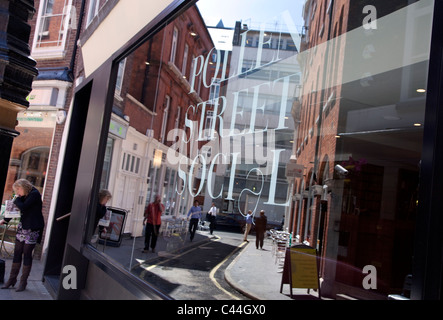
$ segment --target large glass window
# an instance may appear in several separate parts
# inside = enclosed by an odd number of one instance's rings
[[[249,209],[255,214],[264,209],[269,221],[282,226],[295,243],[303,243],[316,249],[321,261],[322,294],[333,298],[340,293],[369,297],[404,292],[404,281],[412,272],[414,232],[418,201],[417,195],[421,155],[433,8],[433,0],[376,2],[368,8],[363,2],[310,0],[261,2],[260,7],[253,1],[225,1],[217,4],[210,0],[200,0],[125,57],[125,72],[118,75],[122,110],[129,120],[129,127],[123,143],[112,147],[121,157],[107,157],[106,167],[116,171],[107,175],[108,185],[114,196],[110,204],[130,211],[126,223],[132,244],[131,261],[119,261],[126,266],[132,266],[141,259],[136,241],[143,241],[141,223],[145,207],[158,194],[168,209],[163,221],[182,221],[196,198],[207,212],[213,201],[219,209],[220,215],[244,217]],[[377,272],[377,289],[368,290],[362,286],[364,266],[372,266]],[[108,248],[104,245],[103,252],[119,260],[118,248]],[[127,172],[132,174],[130,187],[116,187],[128,180]],[[138,145],[131,153],[124,146]],[[167,229],[160,229],[160,236],[166,236]],[[127,199],[129,194],[130,201],[117,203],[119,199]],[[226,46],[226,39],[232,39],[232,45]],[[123,161],[115,165],[108,162]]]

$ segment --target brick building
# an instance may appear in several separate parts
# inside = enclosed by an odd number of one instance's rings
[[[297,163],[305,167],[305,176],[295,181],[295,206],[288,227],[299,240],[317,248],[322,259],[321,269],[324,292],[332,293],[343,292],[353,295],[371,297],[371,291],[356,289],[365,277],[361,270],[367,265],[375,265],[378,271],[379,283],[378,292],[383,293],[402,290],[405,278],[412,270],[412,243],[417,205],[417,188],[420,158],[416,147],[422,136],[422,117],[414,115],[408,108],[423,108],[424,99],[416,89],[425,86],[425,77],[418,69],[420,64],[391,66],[386,64],[379,68],[384,37],[388,38],[394,27],[386,25],[382,35],[375,25],[365,25],[365,1],[307,1],[304,10],[307,32],[301,52],[305,64],[302,96],[297,112],[300,117],[296,147]],[[401,40],[395,43],[404,50],[396,57],[392,54],[392,60],[405,58],[414,50],[426,52],[425,48],[412,48],[410,41],[402,39],[401,32],[394,37]],[[386,6],[376,3],[378,23],[384,23],[383,17],[395,8],[401,14],[404,4],[401,0]],[[427,12],[418,8],[411,8],[412,24],[418,26],[420,17],[426,16]],[[407,137],[408,143],[400,142],[400,136]],[[353,68],[346,67],[352,61]],[[390,92],[381,96],[379,92]]]
[[[138,279],[128,269],[94,247],[91,240],[98,189],[109,188],[114,196],[110,204],[129,211],[125,232],[137,236],[141,234],[140,221],[144,206],[156,192],[168,203],[168,215],[178,217],[187,209],[186,199],[218,200],[230,210],[245,210],[257,205],[267,205],[266,212],[285,213],[284,227],[295,239],[318,249],[321,258],[320,269],[322,295],[334,298],[350,295],[359,298],[386,299],[390,293],[405,293],[404,280],[413,277],[411,297],[415,299],[441,299],[441,206],[439,198],[443,188],[441,169],[440,97],[442,32],[438,19],[443,11],[443,5],[436,1],[370,1],[320,0],[263,3],[263,7],[250,5],[243,13],[283,29],[245,28],[246,20],[235,26],[233,50],[220,56],[227,65],[220,66],[204,20],[205,16],[194,7],[195,1],[42,0],[35,2],[37,11],[32,21],[31,54],[38,62],[39,75],[28,98],[32,107],[19,115],[20,146],[13,149],[10,182],[20,175],[42,182],[47,223],[45,276],[59,299],[109,296],[127,298],[169,298],[165,294]],[[60,284],[62,265],[74,265],[81,277],[78,290],[67,290]],[[229,150],[217,151],[211,135],[190,135],[206,128],[231,129],[225,136]],[[377,269],[377,290],[368,290],[363,285],[363,268],[369,265]],[[221,16],[223,9],[230,8],[229,17],[241,9],[240,3],[210,3]],[[285,176],[285,165],[298,165],[300,177]],[[213,156],[230,161],[223,166],[205,161]],[[186,158],[185,164],[173,163],[167,154]],[[168,133],[182,130],[176,140],[168,141]],[[213,80],[218,65],[227,73]],[[283,44],[292,42],[295,50],[283,52]],[[276,20],[269,15],[281,4]],[[256,154],[263,156],[258,162],[249,162]],[[271,140],[253,140],[261,134]],[[176,147],[184,147],[177,153],[168,153]],[[56,220],[70,212],[70,219]],[[201,63],[194,70],[192,61]]]
[[[162,150],[163,158],[172,142],[167,142],[167,134],[176,127],[184,128],[186,108],[209,98],[209,88],[198,88],[196,94],[187,97],[186,92],[190,87],[188,80],[193,68],[192,62],[194,57],[210,50],[214,46],[198,11],[188,11],[186,16],[158,33],[150,42],[143,45],[135,53],[120,63],[111,121],[108,154],[114,161],[112,165],[124,168],[118,174],[110,177],[105,167],[101,183],[101,188],[110,188],[114,196],[113,205],[130,211],[135,221],[127,224],[128,232],[140,235],[144,208],[156,191],[163,195],[166,201],[177,203],[174,215],[182,214],[187,204],[180,201],[182,197],[172,199],[174,184],[166,190],[162,187],[177,171],[164,165],[158,173],[152,164],[156,149]],[[19,114],[17,130],[20,134],[13,146],[3,200],[10,198],[12,183],[19,178],[27,178],[39,189],[43,197],[43,213],[47,223],[46,235],[50,234],[54,212],[58,209],[53,197],[57,196],[60,179],[57,172],[61,170],[58,163],[63,161],[64,153],[67,146],[65,124],[70,122],[73,91],[85,77],[80,47],[115,4],[114,1],[36,0],[36,13],[30,21],[31,29],[30,45],[32,57],[36,60],[39,73],[33,84],[33,89],[28,98],[31,108]],[[140,173],[124,167],[133,160],[140,161]],[[154,88],[160,88],[162,99],[157,99],[158,94]],[[170,52],[169,56],[161,55],[162,48]],[[145,183],[152,178],[147,194]],[[190,119],[201,117],[198,110]],[[49,245],[44,239],[43,251]],[[149,166],[142,173],[141,166]],[[158,71],[162,75],[157,78]],[[136,193],[134,188],[140,188]]]
[[[0,113],[1,117],[0,124],[0,144],[3,155],[0,160],[0,180],[3,184],[7,184],[7,174],[10,161],[10,153],[14,139],[21,133],[16,130],[17,120],[17,113],[24,111],[29,107],[29,102],[25,99],[31,90],[32,81],[38,73],[35,67],[35,61],[29,57],[30,49],[28,44],[30,33],[29,20],[31,20],[35,12],[33,5],[33,1],[3,1],[0,3],[1,9],[0,22],[0,31],[2,35],[0,41]],[[1,193],[3,199],[4,191],[2,188]]]
[[[210,88],[199,87],[194,94],[187,95],[191,88],[189,81],[193,68],[193,58],[213,49],[212,41],[197,9],[193,8],[187,11],[182,17],[169,24],[119,63],[119,72],[114,99],[111,125],[124,127],[124,134],[120,135],[111,129],[108,139],[107,161],[101,180],[101,187],[109,189],[114,196],[109,205],[128,210],[125,233],[137,236],[142,234],[144,209],[157,193],[162,197],[163,203],[174,204],[168,207],[165,217],[184,215],[189,206],[187,193],[180,196],[175,193],[175,188],[183,188],[179,184],[184,184],[177,178],[178,164],[168,161],[167,154],[169,149],[176,141],[168,136],[175,128],[186,129],[185,120],[198,121],[202,116],[202,108],[198,106],[209,99]],[[187,159],[191,158],[191,146],[182,152]],[[187,109],[195,105],[195,112]],[[191,134],[187,128],[186,135]]]
[[[74,78],[75,57],[77,51],[76,38],[78,34],[78,24],[82,8],[81,1],[64,1],[34,0],[35,13],[30,21],[30,36],[29,40],[30,54],[37,63],[38,75],[33,79],[32,90],[27,97],[29,108],[18,113],[16,130],[20,133],[12,146],[11,157],[7,178],[4,188],[3,200],[10,198],[12,193],[12,184],[16,179],[25,178],[31,181],[42,194],[43,202],[43,214],[47,222],[50,214],[53,193],[57,183],[55,179],[60,151],[63,150],[62,141],[66,117],[71,103]]]

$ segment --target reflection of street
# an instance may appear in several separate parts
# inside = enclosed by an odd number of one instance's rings
[[[225,232],[217,232],[218,236],[213,238],[209,242],[205,242],[198,246],[192,247],[177,255],[165,255],[148,261],[133,269],[132,272],[137,274],[149,283],[173,298],[179,300],[189,299],[194,300],[232,299],[241,300],[247,299],[229,286],[224,279],[224,270],[242,249],[243,245],[241,234]]]

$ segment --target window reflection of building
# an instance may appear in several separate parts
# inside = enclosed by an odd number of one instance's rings
[[[283,170],[290,157],[294,138],[294,122],[291,115],[292,102],[298,93],[297,87],[300,83],[300,68],[296,59],[298,49],[286,45],[291,38],[291,32],[282,32],[280,28],[273,29],[253,28],[249,25],[237,22],[233,39],[237,39],[233,45],[229,68],[229,81],[217,83],[227,100],[228,106],[223,113],[223,124],[225,129],[233,128],[238,133],[231,138],[232,149],[240,152],[241,158],[235,172],[235,181],[233,185],[233,200],[227,200],[220,206],[224,212],[244,213],[251,209],[264,209],[270,220],[280,222],[285,214],[287,197],[288,184]],[[220,165],[217,168],[215,185],[224,185],[223,199],[228,198],[228,189],[230,185],[230,177],[225,173],[231,170],[230,166]],[[272,174],[271,167],[273,152],[278,149],[283,150],[276,171],[276,181],[271,181]],[[205,199],[205,205],[210,206],[211,199]],[[263,178],[258,172],[264,173]],[[237,135],[242,132],[247,134]],[[252,124],[251,116],[254,120]]]
[[[188,190],[179,195],[176,191],[183,188],[183,183],[178,178],[178,164],[170,164],[166,157],[168,150],[174,141],[168,141],[168,135],[174,128],[183,129],[187,107],[208,99],[209,89],[203,88],[196,94],[188,96],[190,86],[186,77],[192,71],[191,66],[193,62],[189,57],[195,57],[212,48],[213,44],[200,16],[194,7],[185,12],[182,19],[174,20],[119,63],[115,93],[111,126],[121,125],[125,126],[125,134],[121,135],[110,127],[109,143],[111,137],[115,140],[112,147],[107,148],[103,170],[101,187],[110,189],[113,196],[110,204],[128,210],[125,232],[135,236],[141,236],[143,227],[142,222],[145,208],[149,202],[153,201],[155,195],[159,194],[167,208],[166,214],[175,216],[185,214],[188,209]],[[200,110],[194,114],[188,112],[187,119],[199,120]],[[182,149],[183,156],[189,157],[190,149]]]
[[[340,291],[357,292],[361,286],[362,276],[360,270],[366,265],[376,265],[380,282],[376,293],[385,293],[399,290],[411,269],[417,189],[419,163],[421,155],[422,128],[413,125],[423,120],[425,99],[416,92],[417,88],[426,87],[428,47],[420,45],[418,40],[410,35],[426,28],[430,31],[426,16],[431,14],[432,6],[425,2],[399,6],[392,13],[390,7],[377,6],[384,16],[378,22],[379,33],[364,29],[355,17],[364,4],[352,7],[348,1],[335,1],[325,16],[325,1],[306,1],[304,17],[310,31],[301,51],[301,57],[305,62],[303,92],[297,112],[300,116],[300,125],[296,142],[297,163],[305,166],[307,175],[296,181],[296,201],[290,230],[319,250],[325,258],[321,269],[324,280],[324,292],[330,291],[336,293]],[[337,163],[349,171],[346,176],[333,171]],[[398,211],[407,212],[406,219],[397,215]],[[358,294],[370,296],[369,292],[362,290]],[[328,192],[314,193],[317,188]]]
[[[244,113],[231,125],[240,131],[248,129],[254,96],[240,90],[250,80],[250,88],[281,77],[291,77],[290,86],[294,93],[285,103],[289,109],[283,113],[292,122],[290,130],[277,132],[271,144],[266,141],[266,134],[262,144],[249,143],[246,136],[239,148],[243,162],[250,159],[246,149],[250,146],[266,154],[264,148],[272,148],[289,150],[277,171],[275,197],[279,201],[292,200],[285,211],[293,213],[286,219],[285,228],[319,250],[321,257],[322,294],[326,294],[329,286],[331,296],[361,289],[361,266],[367,263],[374,264],[380,272],[381,292],[397,291],[410,265],[417,201],[417,161],[421,154],[422,128],[404,130],[405,125],[416,116],[422,121],[424,100],[417,91],[408,90],[418,84],[425,88],[427,57],[421,50],[428,47],[429,28],[417,21],[433,21],[429,16],[433,1],[377,1],[381,13],[378,32],[359,33],[357,38],[363,39],[356,47],[349,44],[361,27],[361,1],[336,0],[308,1],[286,4],[291,15],[302,4],[305,20],[300,29],[301,42],[294,41],[291,37],[263,36],[262,50],[285,49],[298,58],[254,69],[260,59],[235,56],[226,68],[242,72],[238,77],[212,87],[210,101],[237,91],[236,104],[228,105],[227,109],[234,108]],[[177,173],[178,167],[167,163],[159,154],[164,154],[172,144],[163,138],[171,127],[183,129],[187,107],[208,98],[199,74],[195,87],[196,96],[189,95],[187,80],[195,57],[208,54],[194,49],[198,46],[188,35],[195,37],[200,28],[195,19],[179,16],[185,24],[175,21],[164,28],[169,34],[160,33],[156,48],[154,37],[138,47],[123,47],[134,51],[120,65],[113,111],[113,120],[125,122],[128,132],[126,138],[113,134],[113,147],[106,150],[102,185],[107,185],[115,196],[112,204],[131,209],[131,223],[140,225],[140,211],[155,193],[161,193],[169,215],[185,212],[189,208],[191,196],[185,192],[178,196],[175,190],[183,190],[183,184]],[[226,211],[249,208],[254,196],[238,198],[242,190],[258,190],[261,180],[259,175],[248,175],[255,165],[246,162],[236,167],[216,165],[216,172],[221,178],[212,190],[217,193],[221,184],[229,185],[229,175],[236,169],[233,181],[233,200],[221,200],[217,206]],[[269,122],[280,118],[278,95],[261,92],[256,98],[258,106],[264,105]],[[202,157],[210,158],[218,152],[210,143],[211,134],[207,134],[204,141],[189,143],[183,155],[190,157],[189,149],[198,149]],[[284,175],[284,162],[290,159],[305,168],[304,175],[286,183]],[[235,38],[245,41],[245,48],[256,50],[260,47],[259,34],[250,24],[244,38],[239,31]],[[215,103],[207,102],[206,117],[201,123],[207,129],[219,123]],[[193,193],[204,181],[202,171],[196,168],[195,181],[186,182]],[[401,62],[394,68],[375,73],[372,67],[383,66],[386,61]],[[341,176],[334,172],[334,164],[342,164],[349,172],[348,176]],[[400,32],[388,33],[392,28],[380,28],[387,20],[398,25]],[[90,259],[91,270],[107,258]],[[183,89],[183,100],[170,91]],[[169,110],[162,107],[166,96],[170,97]],[[210,200],[205,187],[198,196]],[[385,40],[381,51],[376,40]],[[162,51],[164,60],[152,54]],[[266,123],[262,121],[255,129],[263,129]],[[94,81],[107,81],[95,75]],[[79,197],[76,201],[85,203],[87,199]],[[405,43],[397,43],[406,34]],[[384,57],[373,60],[382,51]],[[89,282],[95,282],[91,271]],[[75,251],[69,258],[78,258]],[[113,264],[106,261],[104,269]],[[238,66],[233,65],[240,60],[244,62]],[[225,125],[233,115],[227,115]],[[269,184],[269,177],[265,174],[265,182]],[[166,113],[171,120],[162,118]],[[128,81],[132,75],[135,81]]]
[[[21,160],[21,165],[18,171],[18,175],[17,175],[19,179],[23,178],[29,181],[42,193],[46,177],[46,173],[49,155],[50,147],[39,147],[28,150],[23,153]]]

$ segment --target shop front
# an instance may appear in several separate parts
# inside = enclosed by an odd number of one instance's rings
[[[160,1],[156,9],[144,14],[142,0],[131,4],[115,3],[91,32],[87,30],[80,39],[85,79],[77,86],[67,136],[68,147],[63,163],[54,219],[71,212],[69,221],[54,222],[48,248],[47,279],[55,278],[57,298],[100,298],[171,299],[166,294],[132,271],[137,257],[136,239],[142,237],[144,209],[158,194],[167,208],[163,220],[183,221],[194,200],[199,200],[206,212],[214,202],[222,213],[243,216],[250,210],[256,215],[263,209],[271,221],[281,222],[294,241],[314,247],[319,254],[322,295],[334,299],[344,295],[365,299],[384,299],[396,294],[415,299],[439,299],[441,261],[433,264],[441,257],[441,241],[438,194],[442,187],[438,177],[438,113],[440,69],[431,67],[441,64],[441,34],[433,22],[443,10],[442,4],[431,0],[374,2],[340,0],[263,2],[262,6],[228,1],[215,4],[207,0],[193,1]],[[109,248],[97,242],[98,230],[94,223],[99,189],[109,189],[113,196],[108,205],[123,209],[127,214],[119,232],[132,240],[132,247]],[[126,10],[136,10],[138,4],[140,10],[123,38],[110,39],[105,28],[115,24],[114,18]],[[72,264],[81,275],[78,290],[63,288],[61,269]],[[376,285],[367,289],[364,280],[368,266],[377,272]],[[63,260],[50,258],[62,237],[65,244]],[[97,56],[92,51],[105,40],[110,43]],[[130,254],[118,254],[127,249]]]

